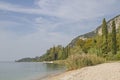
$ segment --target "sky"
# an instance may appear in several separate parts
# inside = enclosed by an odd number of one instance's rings
[[[112,18],[120,14],[120,0],[69,0],[0,0],[0,61],[13,61],[21,58],[28,57],[34,57],[43,55],[46,51],[49,48],[57,45],[61,45],[66,46],[69,42],[70,44],[71,40],[78,36],[91,31],[97,28],[101,23],[103,18],[106,18],[107,21]]]

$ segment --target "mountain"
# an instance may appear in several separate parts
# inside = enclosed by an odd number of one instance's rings
[[[82,41],[78,39],[82,39],[83,42],[82,46],[81,48],[83,52],[87,53],[90,49],[92,45],[90,44],[93,44],[91,40],[87,39],[93,37],[97,35],[102,35],[102,25],[101,25],[99,26],[95,29],[95,30],[79,36],[74,39],[65,47],[60,46],[60,45],[52,47],[51,48],[47,50],[45,54],[39,57],[31,58],[24,58],[16,61],[19,62],[33,62],[46,61],[61,60],[65,59],[73,52],[70,52],[70,51],[72,48],[74,52],[74,48],[72,47],[76,46],[77,41],[78,41]],[[112,30],[112,22],[115,21],[117,31],[119,26],[120,28],[120,15],[117,16],[111,19],[107,22],[108,30],[108,32],[111,32]],[[75,52],[76,51],[78,51],[73,53],[76,53],[80,51],[78,49],[80,48],[76,48]],[[99,41],[99,40],[97,41],[101,43],[98,43],[95,45],[99,45],[102,43]],[[84,42],[86,39],[86,41],[88,40],[89,42]],[[97,52],[93,52],[96,53],[100,52],[100,50]],[[98,50],[95,50],[96,48],[93,50],[96,51]],[[119,41],[118,45],[120,43]],[[82,42],[79,42],[81,43],[82,43]],[[92,49],[91,51],[93,51]],[[88,45],[85,45],[86,44]]]
[[[74,46],[76,41],[79,39],[85,40],[85,39],[93,37],[96,35],[102,35],[102,25],[99,26],[93,31],[87,33],[79,36],[72,40],[70,44],[68,45],[71,47],[73,47]],[[112,23],[114,19],[116,26],[116,28],[117,30],[120,24],[120,15],[117,16],[111,19],[107,22],[108,30],[110,33],[112,30]]]

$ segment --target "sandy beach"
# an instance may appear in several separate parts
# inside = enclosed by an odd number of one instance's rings
[[[106,63],[94,66],[86,67],[76,70],[70,71],[57,75],[48,77],[49,78],[43,79],[41,80],[120,80],[120,62],[115,62],[113,63]]]

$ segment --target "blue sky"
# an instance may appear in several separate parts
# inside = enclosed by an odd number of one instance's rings
[[[9,61],[19,59],[25,57],[32,57],[39,56],[45,53],[47,49],[54,45],[58,45],[60,44],[64,46],[66,46],[71,40],[77,36],[93,30],[98,26],[101,24],[103,18],[105,18],[108,20],[120,14],[120,0],[92,0],[0,0],[0,61]]]

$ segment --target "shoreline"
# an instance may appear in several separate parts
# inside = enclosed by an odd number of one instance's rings
[[[52,77],[58,76],[68,71],[63,71],[65,72],[61,72],[50,74],[46,75],[42,77],[38,77],[38,78],[32,80],[48,80]]]
[[[64,72],[56,75],[49,76],[43,79],[38,79],[41,80],[120,80],[120,62],[113,62],[111,63],[105,63],[94,66],[83,67],[83,68],[75,70],[69,71]]]

